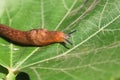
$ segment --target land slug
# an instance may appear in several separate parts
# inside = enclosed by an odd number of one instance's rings
[[[37,46],[43,46],[55,43],[60,43],[67,48],[66,45],[66,43],[68,43],[72,45],[72,44],[68,39],[72,33],[73,33],[77,30],[75,30],[67,34],[64,33],[60,31],[50,31],[46,29],[34,29],[27,31],[25,31],[17,30],[8,26],[1,24],[0,25],[0,36],[9,40],[16,43],[24,45]]]

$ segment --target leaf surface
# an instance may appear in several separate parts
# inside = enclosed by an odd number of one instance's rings
[[[4,5],[1,7],[0,5],[0,18],[1,24],[5,24],[17,29],[22,30],[27,30],[34,29],[45,28],[49,30],[57,30],[62,31],[66,33],[68,33],[73,30],[77,30],[77,32],[73,34],[70,40],[73,44],[73,46],[67,45],[71,49],[67,49],[62,46],[63,45],[58,44],[54,44],[42,47],[23,47],[8,42],[2,38],[0,38],[0,65],[8,69],[17,70],[21,71],[22,72],[28,73],[31,80],[115,80],[119,79],[120,71],[120,25],[120,1],[118,0],[63,0],[5,0]],[[1,68],[0,69],[0,76],[3,76],[3,72]]]

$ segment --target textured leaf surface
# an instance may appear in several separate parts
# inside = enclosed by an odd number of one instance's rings
[[[4,5],[0,5],[0,22],[1,24],[5,24],[17,29],[22,30],[27,30],[39,28],[45,28],[51,30],[58,30],[63,31],[67,33],[73,30],[77,30],[77,32],[73,34],[70,40],[71,40],[74,45],[73,46],[67,45],[71,48],[69,49],[65,49],[62,45],[58,44],[53,44],[48,46],[42,47],[22,47],[8,42],[2,38],[0,38],[0,65],[8,69],[14,70],[18,70],[22,72],[28,73],[31,80],[116,80],[120,78],[120,25],[120,1],[118,0],[63,0],[0,0],[3,4]],[[0,77],[6,76],[5,75],[3,69],[0,68]]]

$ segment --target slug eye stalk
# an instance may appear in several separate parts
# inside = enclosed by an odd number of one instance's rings
[[[69,38],[71,35],[72,34],[78,30],[73,30],[72,32],[68,33]]]
[[[71,45],[73,45],[73,43],[67,39],[70,37],[71,37],[71,33],[72,34],[78,30],[73,30],[73,31],[67,34],[67,38],[66,37],[65,42],[60,43],[66,48],[68,49],[70,48],[66,46],[66,42],[70,44]]]

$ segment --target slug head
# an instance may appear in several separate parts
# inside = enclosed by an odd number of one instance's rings
[[[68,43],[72,45],[72,44],[68,39],[71,35],[73,33],[77,31],[75,30],[67,34],[62,33],[64,32],[56,31],[49,31],[45,29],[41,29],[35,30],[36,29],[29,31],[28,32],[29,36],[31,41],[29,41],[33,43],[30,45],[35,45],[42,46],[51,44],[56,43],[61,43],[64,47],[68,48],[66,45],[66,43]]]

